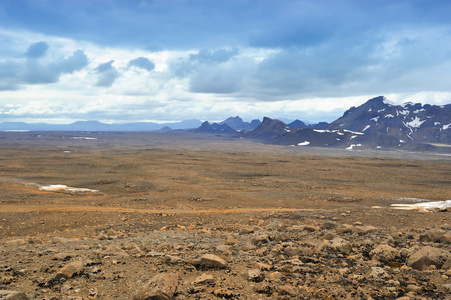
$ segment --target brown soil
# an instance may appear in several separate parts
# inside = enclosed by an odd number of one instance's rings
[[[0,273],[6,279],[10,274],[9,268],[29,270],[34,276],[13,275],[14,280],[0,282],[0,289],[25,291],[30,298],[37,299],[71,297],[98,297],[87,286],[62,292],[60,287],[40,284],[35,272],[50,276],[63,262],[52,263],[41,248],[30,252],[27,245],[30,240],[39,240],[35,245],[45,244],[42,248],[52,248],[45,243],[56,237],[88,242],[97,243],[99,235],[108,233],[112,236],[131,238],[143,234],[161,234],[166,230],[177,240],[181,231],[190,236],[211,231],[224,238],[246,226],[267,226],[276,222],[295,224],[318,224],[327,220],[347,224],[358,222],[387,230],[401,231],[407,228],[427,228],[444,226],[451,223],[449,212],[425,212],[394,210],[389,205],[396,203],[412,203],[411,198],[439,201],[451,199],[451,157],[438,155],[397,152],[363,152],[263,145],[249,141],[197,134],[129,133],[59,133],[1,133],[0,141],[0,240],[4,245],[0,250],[4,259]],[[114,274],[91,284],[101,299],[131,299],[134,281],[152,278],[152,273],[161,272],[160,263],[123,260],[128,264],[119,269],[117,264],[107,263],[102,267],[105,274]],[[63,184],[70,187],[96,189],[100,192],[54,192],[39,190],[40,186]],[[242,293],[247,290],[242,280],[234,282],[235,298],[255,299]],[[19,239],[27,242],[19,243],[16,254],[5,243]],[[96,140],[70,139],[77,136],[95,136]],[[241,272],[249,262],[238,265],[231,272]],[[204,292],[213,299],[219,297],[213,293]],[[28,262],[20,261],[25,251]],[[49,265],[43,272],[39,264]],[[191,298],[187,292],[178,297]],[[185,270],[185,281],[190,279]],[[180,267],[168,267],[180,271]],[[70,283],[75,288],[78,283]]]

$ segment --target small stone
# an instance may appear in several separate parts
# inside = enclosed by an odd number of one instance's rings
[[[200,259],[199,264],[206,267],[213,268],[224,268],[227,266],[227,262],[221,258],[213,254],[204,254]]]
[[[406,291],[409,292],[413,292],[417,293],[421,291],[422,289],[421,287],[413,284],[409,284],[408,286],[407,284]]]
[[[336,222],[330,221],[326,221],[319,227],[324,230],[325,229],[329,230],[334,229],[338,227],[338,224]]]
[[[304,231],[312,232],[319,231],[320,229],[319,227],[310,225],[305,225],[303,229],[304,229]]]
[[[251,269],[247,271],[247,280],[253,282],[259,282],[263,281],[264,277],[264,276],[260,269]]]
[[[252,244],[256,245],[260,245],[269,242],[269,238],[270,238],[268,234],[261,234],[263,235],[258,235],[252,238]]]
[[[348,254],[352,251],[352,247],[350,243],[347,241],[341,238],[335,238],[330,241],[330,246],[334,249],[344,254]]]
[[[239,234],[242,235],[254,233],[254,229],[250,228],[243,228],[239,230]]]
[[[256,249],[258,248],[254,245],[250,243],[247,243],[241,247],[241,250],[246,251],[251,251]]]
[[[151,257],[157,257],[164,256],[165,254],[161,252],[159,252],[151,251],[147,253],[146,256]]]
[[[451,234],[447,233],[444,233],[440,238],[440,243],[445,244],[451,244]]]
[[[328,232],[323,235],[323,239],[327,240],[331,240],[337,236],[335,234],[331,232]]]
[[[235,295],[232,290],[231,290],[228,288],[219,288],[221,289],[217,289],[212,293],[216,296],[222,298],[228,299],[232,299],[236,296]]]
[[[228,245],[233,245],[231,246],[238,244],[238,240],[232,237],[229,237],[226,241],[227,242],[224,244]]]
[[[214,277],[211,275],[203,273],[203,274],[197,277],[193,282],[194,285],[211,284],[215,283]]]
[[[255,284],[254,289],[255,292],[263,294],[270,294],[271,292],[271,287],[269,282],[268,281],[265,281]]]

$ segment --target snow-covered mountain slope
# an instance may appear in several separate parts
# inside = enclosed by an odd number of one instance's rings
[[[369,100],[359,107],[353,107],[345,112],[343,116],[330,124],[327,129],[345,129],[362,132],[366,135],[383,135],[396,138],[401,142],[438,143],[451,144],[451,105],[440,106],[425,104],[427,105],[408,103],[401,105],[395,105],[384,97],[380,96]]]

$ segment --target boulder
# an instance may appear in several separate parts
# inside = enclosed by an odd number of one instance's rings
[[[68,279],[80,274],[83,272],[84,265],[82,261],[81,260],[77,260],[69,263],[59,270],[54,278],[54,281],[58,282],[62,279]]]
[[[133,297],[134,300],[148,300],[152,299],[159,300],[168,300],[172,299],[177,289],[179,282],[179,276],[175,274],[171,273],[160,273],[155,276],[139,289],[139,290]]]
[[[431,265],[435,265],[438,269],[442,267],[449,256],[449,252],[446,250],[429,246],[425,246],[417,251],[409,257],[407,264],[408,266],[418,270],[422,270],[427,268]]]

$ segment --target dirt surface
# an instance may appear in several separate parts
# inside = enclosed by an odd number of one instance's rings
[[[264,145],[249,141],[210,135],[178,133],[117,133],[25,132],[27,133],[0,133],[0,290],[22,291],[30,299],[149,299],[139,293],[156,274],[174,274],[178,277],[177,288],[166,299],[341,299],[395,299],[401,297],[443,299],[451,295],[451,272],[444,261],[427,270],[419,270],[408,261],[416,251],[427,245],[447,252],[451,249],[447,239],[451,212],[428,212],[393,210],[390,204],[451,200],[451,157],[426,153],[345,151],[341,150]],[[386,260],[368,254],[381,245],[389,245],[402,254]],[[217,267],[198,261],[204,254],[214,254],[225,260],[226,266]],[[70,275],[58,275],[66,264],[82,261],[82,268]],[[52,184],[87,190],[47,190]],[[351,250],[343,250],[334,239],[339,238],[350,244]],[[430,230],[440,230],[440,238],[424,238]],[[381,291],[380,284],[389,280],[394,282],[387,291]],[[373,275],[373,268],[381,268],[388,275]],[[213,279],[196,281],[202,274],[211,275]],[[164,278],[162,285],[168,288],[170,279]],[[263,242],[254,239],[267,234]]]

